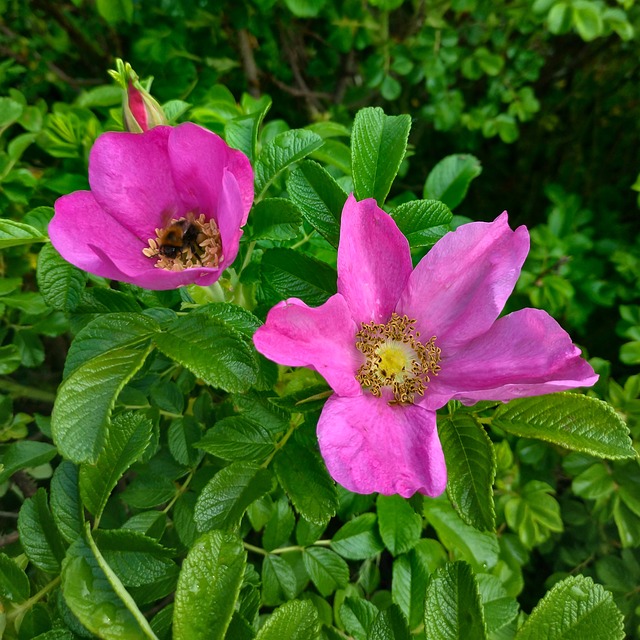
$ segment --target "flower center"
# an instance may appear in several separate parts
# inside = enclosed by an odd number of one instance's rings
[[[223,259],[222,247],[219,229],[213,217],[207,221],[203,213],[197,217],[192,213],[188,213],[186,217],[174,219],[164,228],[155,230],[157,237],[148,241],[149,246],[141,250],[148,258],[157,258],[155,267],[172,271],[177,271],[197,267],[210,267],[217,268]]]
[[[356,379],[376,397],[381,397],[383,388],[387,387],[391,389],[395,404],[411,404],[416,394],[423,396],[431,375],[438,374],[441,351],[435,344],[435,336],[425,343],[419,340],[420,334],[415,328],[416,320],[394,313],[387,324],[361,323],[361,328],[356,335],[356,348],[365,355],[366,360],[356,374]]]

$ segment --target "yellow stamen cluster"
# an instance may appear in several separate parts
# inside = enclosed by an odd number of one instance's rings
[[[387,387],[391,389],[396,404],[412,404],[416,394],[423,396],[431,375],[436,375],[440,369],[439,365],[441,350],[435,344],[435,336],[425,343],[419,341],[420,333],[415,329],[416,320],[405,315],[401,316],[394,312],[387,324],[361,323],[361,328],[356,335],[356,347],[366,356],[366,361],[359,369],[355,378],[376,397],[381,397],[383,388]]]
[[[223,259],[222,246],[220,234],[216,221],[212,218],[207,221],[204,214],[200,214],[197,218],[191,213],[186,218],[174,219],[163,229],[156,229],[156,238],[148,240],[149,246],[141,250],[146,257],[157,258],[154,267],[174,271],[182,271],[186,269],[197,267],[218,267]],[[185,240],[175,251],[176,255],[171,257],[163,254],[162,249],[168,229],[178,224],[183,227]]]

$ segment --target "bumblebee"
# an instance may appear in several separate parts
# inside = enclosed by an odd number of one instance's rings
[[[171,224],[159,233],[157,241],[158,247],[158,253],[168,258],[176,258],[181,251],[187,247],[195,244],[198,236],[198,230],[192,222],[186,219],[182,219]]]

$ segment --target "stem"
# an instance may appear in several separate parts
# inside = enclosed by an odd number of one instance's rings
[[[274,450],[261,466],[263,468],[267,468],[270,463],[278,451],[283,447],[294,432],[298,425],[296,424],[291,424],[290,428],[280,441],[275,445]]]
[[[31,608],[34,605],[48,593],[60,584],[61,577],[57,576],[37,593],[33,596],[7,613],[7,622],[11,622],[20,616],[24,612]]]
[[[296,551],[304,551],[306,547],[299,545],[295,545],[279,548],[269,551],[251,544],[244,542],[244,547],[246,550],[254,552],[264,556],[281,554]],[[330,546],[331,542],[330,540],[319,540],[309,546]]]
[[[179,488],[174,496],[171,500],[163,510],[165,514],[172,508],[175,503],[186,491],[194,475],[195,470],[191,470],[185,481]]]
[[[315,234],[315,230],[312,230],[309,234],[305,235],[302,239],[291,247],[290,248],[294,250],[298,248],[310,240],[311,237]]]
[[[5,378],[0,380],[0,390],[5,391],[14,398],[22,397],[53,404],[56,397],[55,393],[23,385],[16,383],[11,380]]]

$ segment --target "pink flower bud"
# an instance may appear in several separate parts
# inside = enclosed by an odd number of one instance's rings
[[[127,88],[123,103],[123,122],[126,130],[133,133],[143,133],[156,126],[169,124],[167,120],[161,106],[141,85],[137,80],[133,81],[129,79]]]

